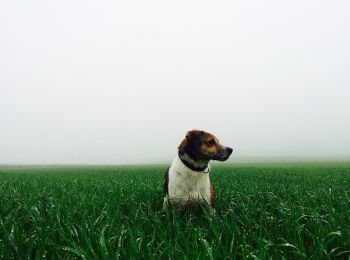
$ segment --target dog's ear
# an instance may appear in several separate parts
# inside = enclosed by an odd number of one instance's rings
[[[185,151],[191,158],[196,159],[198,158],[196,158],[199,154],[199,153],[201,146],[201,138],[203,134],[203,131],[195,130],[191,130],[193,131],[188,131],[186,135],[186,142]]]

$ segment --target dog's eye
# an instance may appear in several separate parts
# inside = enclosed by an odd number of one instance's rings
[[[215,144],[215,140],[213,139],[209,141],[208,142],[208,143],[210,146]]]

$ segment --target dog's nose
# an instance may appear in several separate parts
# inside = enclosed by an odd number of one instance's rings
[[[229,147],[226,147],[226,150],[229,155],[233,152],[233,149]]]

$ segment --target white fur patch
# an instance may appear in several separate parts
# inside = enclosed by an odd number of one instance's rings
[[[168,198],[164,199],[165,203],[169,198],[171,203],[180,204],[184,204],[194,202],[201,202],[205,201],[210,205],[210,182],[208,169],[206,169],[202,172],[193,171],[184,164],[178,156],[177,156],[172,163],[169,171],[168,194]]]

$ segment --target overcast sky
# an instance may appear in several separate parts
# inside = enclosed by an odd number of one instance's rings
[[[176,154],[178,145],[188,130],[195,128],[211,131],[225,144],[236,149],[232,157],[249,156],[350,156],[350,1],[297,0],[293,1],[157,1],[53,1],[1,0],[0,8],[0,163],[125,163],[170,162]]]

